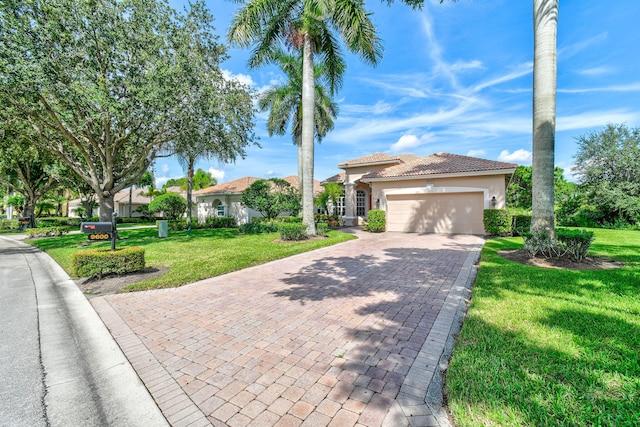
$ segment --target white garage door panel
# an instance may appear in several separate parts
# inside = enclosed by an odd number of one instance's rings
[[[461,233],[484,234],[483,217],[484,202],[482,193],[426,194],[392,195],[387,196],[387,231],[438,233]]]

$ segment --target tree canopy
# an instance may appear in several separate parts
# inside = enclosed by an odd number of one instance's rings
[[[259,180],[252,183],[241,195],[241,201],[243,205],[259,212],[268,219],[272,219],[287,211],[291,215],[297,215],[301,207],[300,198],[296,189],[288,182],[282,179],[275,178],[264,180]]]
[[[217,131],[239,123],[248,130],[253,126],[253,109],[245,105],[227,110],[228,85],[218,67],[226,52],[213,34],[212,18],[200,1],[194,3],[187,14],[178,14],[161,0],[96,0],[89,2],[70,0],[7,0],[0,3],[0,98],[3,108],[0,112],[0,129],[17,131],[32,144],[55,154],[94,190],[99,202],[101,219],[108,220],[113,210],[113,197],[118,191],[135,183],[162,149],[186,135],[191,135],[195,127],[207,125],[202,138],[217,138]],[[211,106],[190,108],[193,93],[215,94],[218,110],[213,111]],[[248,131],[246,140],[234,140],[233,149],[237,151],[251,142],[252,134]],[[232,99],[251,100],[242,87],[228,96]]]
[[[609,124],[603,130],[587,134],[577,138],[578,148],[575,158],[576,162],[574,173],[578,178],[582,189],[586,195],[586,199],[593,208],[596,220],[600,223],[613,223],[617,222],[634,223],[640,223],[640,129],[628,127],[624,124]]]

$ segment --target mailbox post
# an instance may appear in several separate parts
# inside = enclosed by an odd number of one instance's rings
[[[88,239],[91,241],[100,241],[111,240],[111,250],[115,252],[115,242],[117,238],[116,215],[114,212],[111,222],[81,222],[81,232],[88,234]]]
[[[113,212],[112,215],[112,227],[111,246],[111,250],[114,251],[116,250],[117,229],[117,212]]]

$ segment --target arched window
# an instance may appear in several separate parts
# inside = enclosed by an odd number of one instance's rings
[[[219,200],[217,199],[213,201],[212,206],[212,210],[210,214],[210,215],[219,217],[223,217],[226,216],[226,209],[225,205]]]

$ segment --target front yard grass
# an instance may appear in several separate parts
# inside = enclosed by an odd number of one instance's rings
[[[146,267],[169,267],[168,273],[125,287],[124,291],[143,290],[170,287],[174,287],[300,253],[327,246],[355,238],[354,236],[337,231],[329,231],[327,239],[312,240],[290,243],[274,242],[280,236],[276,233],[253,235],[238,234],[236,229],[217,229],[193,230],[189,238],[185,232],[170,232],[169,237],[159,239],[157,229],[131,229],[119,230],[119,236],[124,239],[117,242],[117,247],[132,246],[145,246]],[[76,234],[59,237],[34,240],[28,242],[45,251],[70,274],[72,273],[72,254],[89,246],[86,234]],[[110,242],[95,242],[90,244],[92,248],[110,248]]]
[[[522,238],[503,238],[488,240],[482,252],[480,266],[468,315],[454,350],[452,361],[446,375],[446,391],[449,406],[457,426],[640,426],[640,231],[629,231],[593,229],[596,239],[589,254],[600,256],[624,263],[625,267],[611,270],[585,271],[556,270],[525,266],[504,259],[497,254],[498,250],[522,248]]]

